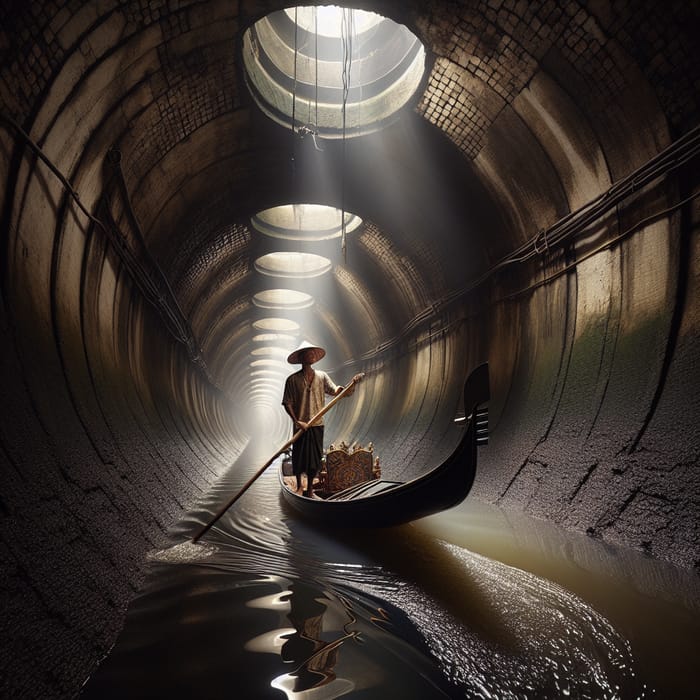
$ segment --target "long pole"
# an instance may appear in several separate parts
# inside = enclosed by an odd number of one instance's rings
[[[195,544],[223,515],[247,490],[262,474],[272,463],[277,457],[291,446],[306,430],[300,429],[281,447],[271,456],[268,460],[246,483],[216,514],[192,539]],[[320,409],[308,422],[309,426],[313,425],[320,418],[342,398],[348,393],[348,392],[364,375],[360,374],[355,376],[342,391]]]

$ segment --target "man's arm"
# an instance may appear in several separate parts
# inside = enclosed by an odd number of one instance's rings
[[[286,412],[295,424],[297,420],[294,412],[290,404],[286,403],[282,404]]]
[[[343,391],[344,387],[336,385],[327,373],[323,372],[324,392],[328,395],[332,396],[336,396]]]
[[[285,386],[283,394],[282,405],[292,421],[295,428],[298,427],[305,430],[308,426],[308,425],[298,420],[294,407],[293,392],[291,381],[291,377],[288,377],[285,383]]]
[[[351,381],[353,384],[349,389],[346,396],[351,396],[354,392],[355,388],[354,384],[355,384],[360,381],[364,378],[364,373],[358,373],[353,377]],[[345,387],[343,386],[337,386],[332,394],[332,395],[336,396],[343,391],[344,391]],[[334,386],[331,379],[330,380],[332,385]]]
[[[282,403],[283,407],[291,419],[295,428],[298,427],[299,429],[306,430],[309,426],[309,424],[304,422],[297,419],[294,411],[290,403]]]

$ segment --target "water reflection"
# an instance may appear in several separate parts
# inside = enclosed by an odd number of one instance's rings
[[[581,596],[547,578],[478,554],[445,531],[438,536],[425,523],[369,533],[356,530],[325,532],[290,516],[281,506],[275,474],[266,474],[208,536],[206,558],[198,550],[188,562],[189,547],[180,546],[153,559],[147,584],[131,605],[125,628],[114,650],[85,687],[84,698],[209,697],[234,694],[238,698],[411,698],[632,698],[648,696],[647,669],[640,666],[628,639]],[[199,525],[190,521],[174,536],[179,543]],[[248,478],[244,469],[236,476],[242,483]],[[229,494],[236,485],[219,487]]]
[[[335,671],[341,646],[347,641],[355,639],[360,633],[349,629],[356,620],[349,602],[341,599],[347,620],[343,626],[344,635],[327,640],[327,632],[324,632],[324,616],[332,600],[323,595],[319,589],[303,581],[296,581],[289,586],[288,598],[290,602],[290,609],[287,617],[294,627],[294,631],[283,634],[284,642],[280,650],[280,656],[285,663],[292,665],[292,670],[274,679],[270,685],[284,691],[288,698],[296,698],[299,693],[331,684],[338,679]],[[346,679],[342,679],[336,684],[340,687],[325,693],[324,697],[339,697],[353,688],[352,682]]]
[[[290,594],[291,609],[288,616],[295,628],[295,632],[287,636],[281,650],[281,658],[287,663],[292,663],[295,667],[294,671],[272,682],[274,687],[285,687],[281,679],[293,678],[293,693],[325,685],[336,679],[335,669],[340,646],[346,641],[356,637],[357,632],[348,631],[348,627],[356,620],[348,603],[345,607],[349,617],[343,628],[345,632],[343,636],[328,642],[323,639],[323,619],[327,604],[321,602],[316,590],[304,582],[298,581],[290,586]]]

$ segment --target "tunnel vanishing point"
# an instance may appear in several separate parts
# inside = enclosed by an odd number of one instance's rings
[[[376,443],[386,474],[405,479],[442,454],[467,370],[486,359],[491,366],[491,444],[482,451],[473,496],[697,571],[700,427],[699,52],[700,3],[608,0],[358,1],[353,7],[392,20],[396,35],[354,20],[342,34],[301,27],[293,8],[274,0],[0,1],[0,297],[2,417],[0,432],[1,688],[2,697],[70,697],[117,636],[128,601],[143,579],[145,556],[228,467],[251,438],[275,444],[289,426],[278,402],[287,351],[303,339],[327,348],[324,365],[340,383],[359,370],[367,376],[354,401],[341,406],[326,431]],[[352,51],[369,44],[378,64]],[[326,77],[336,61],[343,82]]]

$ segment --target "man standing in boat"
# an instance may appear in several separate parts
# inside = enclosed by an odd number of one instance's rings
[[[316,370],[311,366],[326,356],[324,349],[304,342],[300,347],[288,356],[287,361],[291,364],[302,364],[301,369],[289,376],[286,380],[282,402],[283,406],[293,422],[294,431],[303,430],[302,434],[292,446],[292,466],[296,481],[297,492],[302,493],[302,474],[307,473],[307,489],[303,494],[313,498],[313,481],[321,466],[324,433],[323,418],[319,418],[311,425],[308,421],[322,409],[325,403],[325,395],[336,396],[344,390],[344,386],[337,386],[326,373],[320,370]],[[352,394],[355,387],[350,387],[346,395]]]

